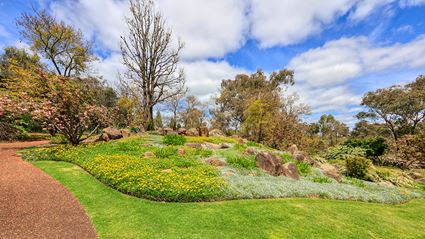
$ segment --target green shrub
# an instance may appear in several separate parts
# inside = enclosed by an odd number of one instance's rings
[[[365,179],[371,165],[372,164],[370,160],[364,157],[358,156],[350,156],[345,159],[346,165],[346,172],[347,176],[348,176],[359,179]]]
[[[169,146],[165,147],[157,148],[154,148],[153,152],[157,158],[169,158],[173,156],[177,156],[177,149],[173,147]]]
[[[349,156],[355,156],[364,157],[366,156],[366,152],[363,148],[355,147],[355,148],[343,145],[337,145],[339,146],[335,146],[328,149],[325,155],[325,159],[328,160],[343,160],[347,158]]]
[[[332,180],[330,178],[326,177],[322,176],[324,177],[314,177],[312,181],[318,183],[332,183]]]
[[[167,135],[163,137],[163,143],[166,145],[184,145],[186,143],[186,139],[185,137],[180,135],[176,135],[172,134],[173,135]]]
[[[300,161],[296,161],[295,163],[299,172],[302,176],[306,176],[307,175],[311,172],[312,168],[312,166],[306,163]]]
[[[379,156],[383,155],[388,147],[384,138],[380,137],[374,137],[376,138],[362,139],[350,139],[346,141],[343,145],[353,148],[357,148],[356,147],[364,149],[366,154],[366,157],[373,158],[379,157]]]
[[[284,152],[285,153],[280,153],[279,155],[281,158],[283,162],[283,163],[287,163],[288,162],[293,161],[293,158],[291,154]]]
[[[254,156],[251,156],[247,157],[230,157],[227,159],[227,163],[232,166],[238,168],[248,169],[252,169],[256,168],[256,163],[255,158]]]

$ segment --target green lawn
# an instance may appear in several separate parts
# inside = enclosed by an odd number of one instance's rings
[[[91,218],[101,238],[425,238],[425,200],[414,200],[404,205],[392,205],[345,201],[314,199],[245,200],[208,203],[169,203],[153,202],[124,195],[104,185],[78,167],[72,164],[63,162],[39,161],[34,164],[62,183],[76,196]]]

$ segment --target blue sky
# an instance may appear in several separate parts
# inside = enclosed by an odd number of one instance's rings
[[[400,84],[412,81],[420,74],[425,74],[425,0],[283,0],[156,0],[158,8],[165,16],[175,35],[186,43],[180,66],[184,67],[190,92],[205,100],[216,94],[221,80],[230,78],[239,73],[249,73],[261,68],[268,73],[284,68],[295,69],[295,87],[290,89],[290,93],[296,92],[300,97],[300,101],[311,106],[313,114],[306,119],[311,120],[317,119],[322,113],[331,113],[351,126],[355,121],[354,116],[360,109],[359,104],[362,96],[365,92],[394,84]],[[22,12],[31,11],[32,6],[45,9],[57,18],[82,30],[86,37],[94,41],[99,61],[93,64],[94,73],[104,77],[112,84],[116,83],[117,73],[125,70],[120,62],[119,45],[119,36],[125,34],[124,16],[128,14],[128,1],[121,0],[0,0],[0,47],[15,45],[22,47],[28,47],[24,42],[20,42],[18,30],[15,25],[15,20]]]

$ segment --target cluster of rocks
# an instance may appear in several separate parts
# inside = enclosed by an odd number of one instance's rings
[[[295,160],[303,162],[320,169],[325,176],[332,178],[339,182],[341,182],[342,178],[341,175],[336,167],[330,164],[325,162],[321,162],[313,160],[307,153],[298,150],[298,149],[296,145],[292,145],[287,150]]]
[[[142,132],[136,133],[131,132],[129,129],[118,129],[110,127],[109,127],[102,130],[102,134],[95,140],[95,142],[99,142],[103,141],[106,142],[110,140],[114,140],[128,137],[136,135],[143,134]]]
[[[184,128],[180,128],[176,131],[170,128],[161,128],[157,129],[157,132],[162,135],[176,134],[186,136],[203,136],[207,137],[211,136],[216,137],[224,137],[225,135],[222,131],[218,129],[214,129],[210,130],[206,127],[202,126],[203,127],[191,128],[188,129]]]

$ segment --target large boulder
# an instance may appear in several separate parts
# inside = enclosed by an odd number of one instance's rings
[[[206,162],[211,165],[214,166],[218,167],[222,167],[227,165],[226,162],[217,157],[212,157],[208,159],[207,158]]]
[[[108,142],[110,140],[108,135],[104,133],[103,133],[94,141],[97,142]]]
[[[130,137],[132,134],[130,130],[128,129],[122,129],[121,132],[122,137],[125,138]]]
[[[299,180],[300,178],[299,172],[295,164],[291,162],[284,164],[282,168],[283,168],[283,175],[290,178],[295,180]]]
[[[283,169],[282,162],[281,158],[273,154],[266,152],[261,152],[256,155],[256,166],[264,170],[270,174],[274,176],[279,176],[283,174]]]
[[[208,137],[209,135],[209,131],[207,127],[203,126],[199,127],[198,128],[198,132],[199,136],[201,136]]]
[[[195,128],[191,128],[187,130],[186,129],[185,135],[188,136],[199,136],[199,133],[197,129]]]
[[[178,134],[181,135],[186,135],[186,131],[188,131],[184,128],[179,128],[177,131]]]
[[[328,163],[317,163],[318,168],[320,169],[325,176],[335,179],[337,182],[341,182],[342,178],[337,168],[334,166]]]
[[[103,129],[103,133],[107,135],[108,135],[109,139],[113,139],[112,140],[123,138],[122,131],[118,129],[110,127]]]
[[[298,161],[300,161],[306,163],[310,165],[314,165],[315,164],[314,160],[312,160],[310,156],[304,152],[299,151],[294,154],[296,155],[293,155],[293,158]]]
[[[213,129],[209,132],[209,136],[218,137],[222,137],[226,135],[221,131],[222,130],[217,129]]]

